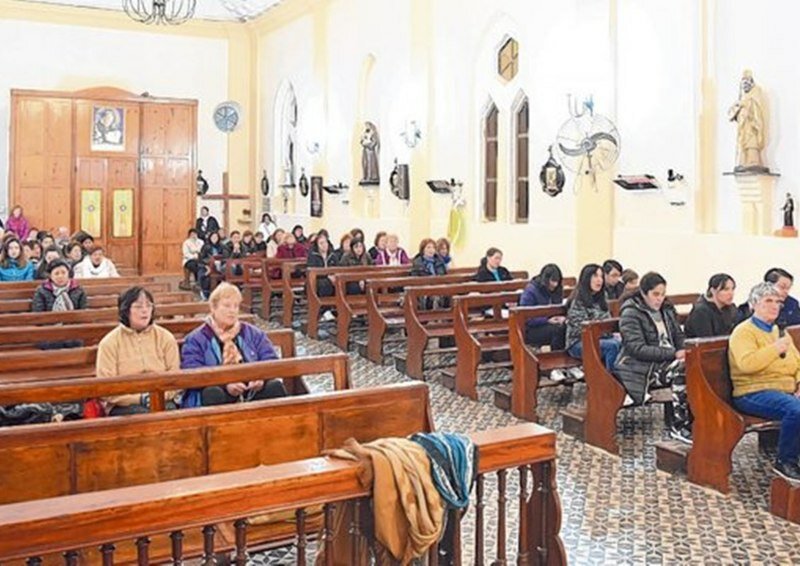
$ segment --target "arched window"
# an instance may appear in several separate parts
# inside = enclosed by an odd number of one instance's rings
[[[493,102],[488,109],[484,117],[483,129],[484,155],[484,219],[488,221],[496,221],[497,217],[497,186],[498,164],[498,109]]]
[[[515,201],[516,205],[515,216],[516,222],[523,223],[528,221],[529,213],[529,105],[526,97],[517,109],[515,118],[516,128],[515,160],[516,164],[515,179]]]

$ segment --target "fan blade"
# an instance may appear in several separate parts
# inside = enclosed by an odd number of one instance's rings
[[[595,144],[600,141],[604,140],[609,142],[616,146],[618,145],[616,138],[610,134],[606,132],[598,132],[591,135],[590,138]]]
[[[571,149],[564,146],[563,144],[559,143],[560,151],[566,155],[574,157],[585,155],[587,153],[582,148],[576,149]]]

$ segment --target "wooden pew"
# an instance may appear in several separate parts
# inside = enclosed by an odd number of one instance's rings
[[[162,555],[178,565],[200,553],[199,530],[208,535],[204,555],[214,564],[214,552],[235,552],[234,563],[240,566],[248,563],[248,553],[269,537],[244,517],[288,515],[296,519],[296,526],[284,535],[290,544],[296,540],[297,564],[306,564],[308,558],[323,563],[306,543],[309,532],[313,533],[309,511],[322,503],[322,514],[331,526],[333,503],[361,501],[362,507],[369,507],[370,492],[359,479],[363,471],[356,461],[303,456],[301,460],[230,471],[211,471],[209,475],[91,493],[0,506],[0,559],[5,563],[27,560],[27,564],[41,564],[47,553],[59,553],[78,561],[81,549],[103,548],[105,563],[121,563],[124,551],[132,554],[134,543],[140,552],[138,563],[146,563],[151,558],[162,559],[160,543],[166,544],[166,533],[171,533],[172,546]],[[556,454],[554,433],[531,423],[469,434],[477,449],[478,494],[482,493],[486,475],[498,473],[504,480],[514,468],[531,469],[531,497],[520,502],[521,515],[518,543],[520,563],[566,565],[566,556],[559,534],[561,515],[554,470]],[[462,529],[470,527],[460,521],[460,511],[450,511],[450,537],[439,544],[456,549],[455,563],[460,563]],[[369,535],[371,520],[355,521],[350,534],[354,549],[375,547]],[[475,522],[477,554],[482,558],[489,541],[484,541],[484,516],[479,512]],[[503,533],[507,518],[504,509],[486,531]],[[427,563],[437,564],[439,546],[432,546]],[[329,558],[334,541],[326,536],[317,548],[326,547]],[[274,527],[272,536],[281,536]]]
[[[126,284],[130,286],[137,285],[145,285],[156,281],[156,276],[129,276],[113,278],[88,278],[79,280],[82,286],[87,287],[91,287],[112,284]],[[28,290],[32,292],[44,281],[41,280],[35,280],[31,281],[0,282],[0,291],[24,290]]]
[[[288,391],[304,394],[309,392],[301,380],[304,375],[331,373],[335,391],[349,389],[348,358],[343,354],[288,358],[270,361],[224,366],[103,378],[91,377],[80,377],[69,379],[55,379],[44,381],[0,384],[0,406],[28,403],[47,402],[55,403],[128,394],[150,393],[151,412],[161,412],[165,410],[165,393],[171,391],[258,380],[283,379]],[[299,385],[292,384],[296,379]]]
[[[259,402],[130,416],[0,429],[0,505],[203,476],[314,457],[326,450],[340,447],[350,436],[361,442],[433,430],[427,387],[421,384],[402,384],[375,388],[295,397]],[[293,525],[270,524],[249,529],[248,537],[252,542],[279,539],[293,534]],[[170,539],[154,536],[150,551],[151,558],[166,559],[170,553]],[[217,534],[217,549],[229,548],[236,537],[234,526],[227,522]],[[202,546],[201,537],[188,538],[183,542],[188,553],[197,553]],[[120,546],[116,560],[135,559],[135,548]],[[95,564],[99,559],[94,551],[90,551],[89,560]]]
[[[33,350],[14,352],[0,352],[0,384],[43,381],[54,379],[68,379],[78,377],[91,377],[95,375],[97,345],[76,348],[43,351]],[[280,358],[292,358],[296,356],[294,331],[287,329],[265,331],[268,339],[279,352]],[[178,342],[182,344],[183,338],[178,338]],[[199,326],[200,320],[195,324]]]
[[[88,297],[104,295],[118,295],[138,283],[119,283],[115,282],[106,284],[90,286],[85,287],[84,289]],[[0,290],[0,301],[21,300],[32,299],[36,288],[43,282],[39,280],[33,289]],[[160,292],[167,292],[171,290],[171,285],[166,282],[150,282],[141,285],[153,293]],[[85,280],[77,280],[81,282]]]
[[[495,405],[505,410],[510,410],[514,416],[536,422],[537,393],[540,388],[562,385],[571,386],[573,382],[556,382],[546,378],[541,374],[557,369],[567,369],[580,366],[582,361],[571,357],[565,350],[547,351],[537,351],[525,343],[526,322],[532,318],[562,316],[566,316],[566,306],[553,305],[537,307],[512,307],[509,312],[509,341],[512,366],[512,375],[511,388],[499,387],[494,388],[495,396]]]
[[[153,292],[157,305],[188,302],[198,299],[194,293],[186,291],[179,291],[175,292]],[[11,313],[21,313],[30,312],[32,307],[32,298],[27,299],[9,300],[4,300],[0,301],[0,314]],[[87,301],[87,309],[93,309],[115,307],[118,305],[118,300],[119,294],[107,294],[109,295],[92,296],[88,296]]]
[[[70,340],[82,340],[86,346],[96,344],[109,332],[116,327],[118,323],[103,322],[68,325],[64,326],[36,326],[0,328],[0,349],[12,347],[19,350],[24,344],[29,348],[35,348],[37,344],[45,342],[54,342]],[[176,337],[186,335],[203,322],[203,318],[184,318],[159,321],[159,325],[172,332]],[[253,321],[252,315],[242,315],[239,320]]]
[[[55,312],[33,312],[0,314],[0,327],[53,325],[95,322],[117,321],[119,316],[119,309],[115,307],[103,308]],[[207,303],[195,301],[193,302],[166,304],[159,304],[156,308],[156,317],[160,320],[177,317],[195,317],[209,313],[209,307]]]
[[[688,315],[691,306],[695,304],[701,295],[697,293],[687,293],[685,294],[679,294],[669,295],[668,297],[670,301],[676,308],[681,315]],[[621,300],[610,300],[608,302],[609,312],[613,318],[619,318],[622,304]]]
[[[291,328],[294,320],[294,308],[296,303],[300,302],[304,297],[308,297],[306,283],[307,259],[288,261],[281,266],[280,293],[282,305],[282,325],[287,328]]]
[[[521,273],[524,278],[503,282],[479,283],[475,282],[411,287],[405,290],[404,310],[406,330],[408,336],[405,363],[398,359],[398,370],[416,379],[424,379],[424,358],[429,340],[433,338],[454,337],[454,312],[453,305],[446,309],[420,310],[420,299],[427,297],[446,297],[451,299],[456,296],[471,293],[486,293],[522,290],[527,283],[527,274]],[[436,352],[450,351],[441,348]]]
[[[366,284],[366,302],[368,333],[366,349],[361,351],[361,355],[376,363],[382,363],[384,341],[389,329],[404,327],[405,323],[403,305],[406,287],[468,282],[473,280],[475,271],[471,267],[463,271],[455,270],[443,276],[409,276],[370,280]]]
[[[273,279],[268,275],[276,269],[282,270],[282,265],[288,262],[298,263],[298,260],[260,257],[258,262],[252,261],[243,264],[243,281],[240,286],[243,294],[243,305],[252,310],[255,304],[255,296],[254,291],[259,291],[262,303],[261,308],[261,316],[266,320],[270,320],[272,295],[281,293],[281,279]]]

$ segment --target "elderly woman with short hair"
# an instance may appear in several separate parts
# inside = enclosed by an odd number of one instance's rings
[[[264,332],[256,326],[238,320],[242,296],[238,288],[223,281],[209,296],[210,314],[202,325],[186,336],[181,352],[181,368],[186,369],[256,362],[279,359],[276,351]],[[282,380],[273,379],[267,381],[259,380],[231,383],[224,385],[188,390],[183,398],[182,407],[221,405],[242,401],[259,400],[287,396]]]
[[[793,482],[800,482],[800,468],[797,463],[800,455],[800,353],[789,335],[785,335],[776,323],[781,311],[782,294],[772,283],[764,282],[752,288],[748,301],[753,313],[751,317],[736,327],[730,337],[728,355],[731,379],[733,383],[733,404],[739,411],[751,415],[781,422],[777,459],[773,469],[779,475]]]

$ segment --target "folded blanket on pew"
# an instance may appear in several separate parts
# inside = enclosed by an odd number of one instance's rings
[[[453,508],[464,509],[469,505],[471,490],[477,477],[478,461],[478,455],[477,448],[467,436],[451,433],[416,433],[409,438],[413,441],[421,445],[425,450],[430,460],[433,479],[435,485],[441,497]]]

